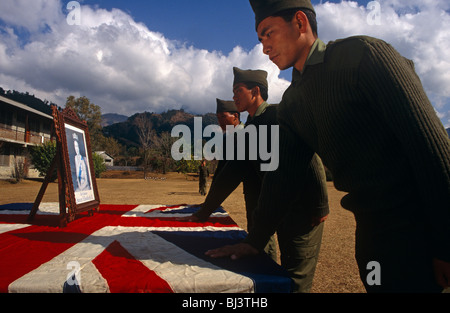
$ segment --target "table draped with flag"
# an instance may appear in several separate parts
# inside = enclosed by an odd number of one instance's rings
[[[228,258],[214,259],[204,255],[205,251],[241,241],[246,235],[222,208],[218,209],[206,223],[181,222],[176,218],[193,214],[198,208],[187,205],[100,205],[100,210],[92,216],[82,215],[64,228],[57,227],[59,203],[42,203],[32,225],[26,222],[32,203],[17,203],[0,206],[0,293],[50,293],[73,292],[97,293],[247,293],[290,292],[292,282],[286,271],[264,254],[235,261]]]

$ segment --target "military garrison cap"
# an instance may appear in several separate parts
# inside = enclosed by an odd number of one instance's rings
[[[266,71],[262,70],[243,70],[236,67],[233,68],[234,75],[234,79],[233,86],[239,83],[255,83],[264,86],[268,88],[267,76],[268,74]]]
[[[250,3],[255,14],[256,29],[260,23],[266,18],[280,12],[289,9],[299,8],[297,9],[305,8],[309,9],[315,12],[314,8],[310,0],[250,0]]]
[[[217,103],[217,108],[216,113],[225,112],[239,112],[239,111],[236,106],[234,101],[225,101],[220,99],[216,99]]]

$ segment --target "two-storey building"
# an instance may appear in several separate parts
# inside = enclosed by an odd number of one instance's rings
[[[38,177],[39,173],[35,170],[29,159],[29,148],[51,140],[51,131],[53,120],[51,115],[41,112],[26,105],[2,96],[0,96],[0,178],[10,178],[14,176],[15,166],[27,163],[25,177]]]

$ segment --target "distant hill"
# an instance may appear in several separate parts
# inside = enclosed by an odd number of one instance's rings
[[[202,117],[203,128],[212,124],[218,124],[218,123],[215,113],[208,113],[204,115],[196,115],[188,113],[181,109],[182,110],[170,110],[166,112],[158,114],[159,113],[149,113],[147,112],[133,115],[125,120],[126,121],[116,123],[103,127],[103,133],[107,136],[112,137],[122,144],[128,146],[140,146],[136,126],[134,125],[134,121],[138,115],[145,114],[149,118],[153,125],[153,129],[159,134],[163,132],[171,132],[173,127],[176,125],[182,124],[189,127],[193,136],[194,130],[194,117]]]
[[[450,138],[450,128],[447,128],[446,130]]]
[[[128,116],[112,113],[107,113],[109,114],[104,114],[100,117],[102,118],[101,126],[104,127],[117,123],[123,122],[127,120],[128,118]]]
[[[16,101],[41,112],[51,115],[52,113],[51,105],[56,105],[47,101],[42,101],[41,99],[37,98],[33,95],[30,95],[28,92],[24,93],[18,91],[12,90],[5,91],[1,86],[0,89],[0,95],[9,99]]]

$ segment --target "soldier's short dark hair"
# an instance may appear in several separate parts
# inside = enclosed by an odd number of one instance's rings
[[[288,9],[274,14],[273,16],[276,17],[282,17],[286,22],[290,22],[298,11],[302,11],[307,17],[313,33],[317,38],[318,34],[318,28],[316,16],[315,12],[309,9],[305,8],[295,8],[293,9]]]
[[[248,89],[252,89],[255,87],[259,87],[261,96],[264,101],[267,101],[268,97],[268,89],[267,87],[257,83],[246,82],[248,83],[244,83],[245,85]]]

